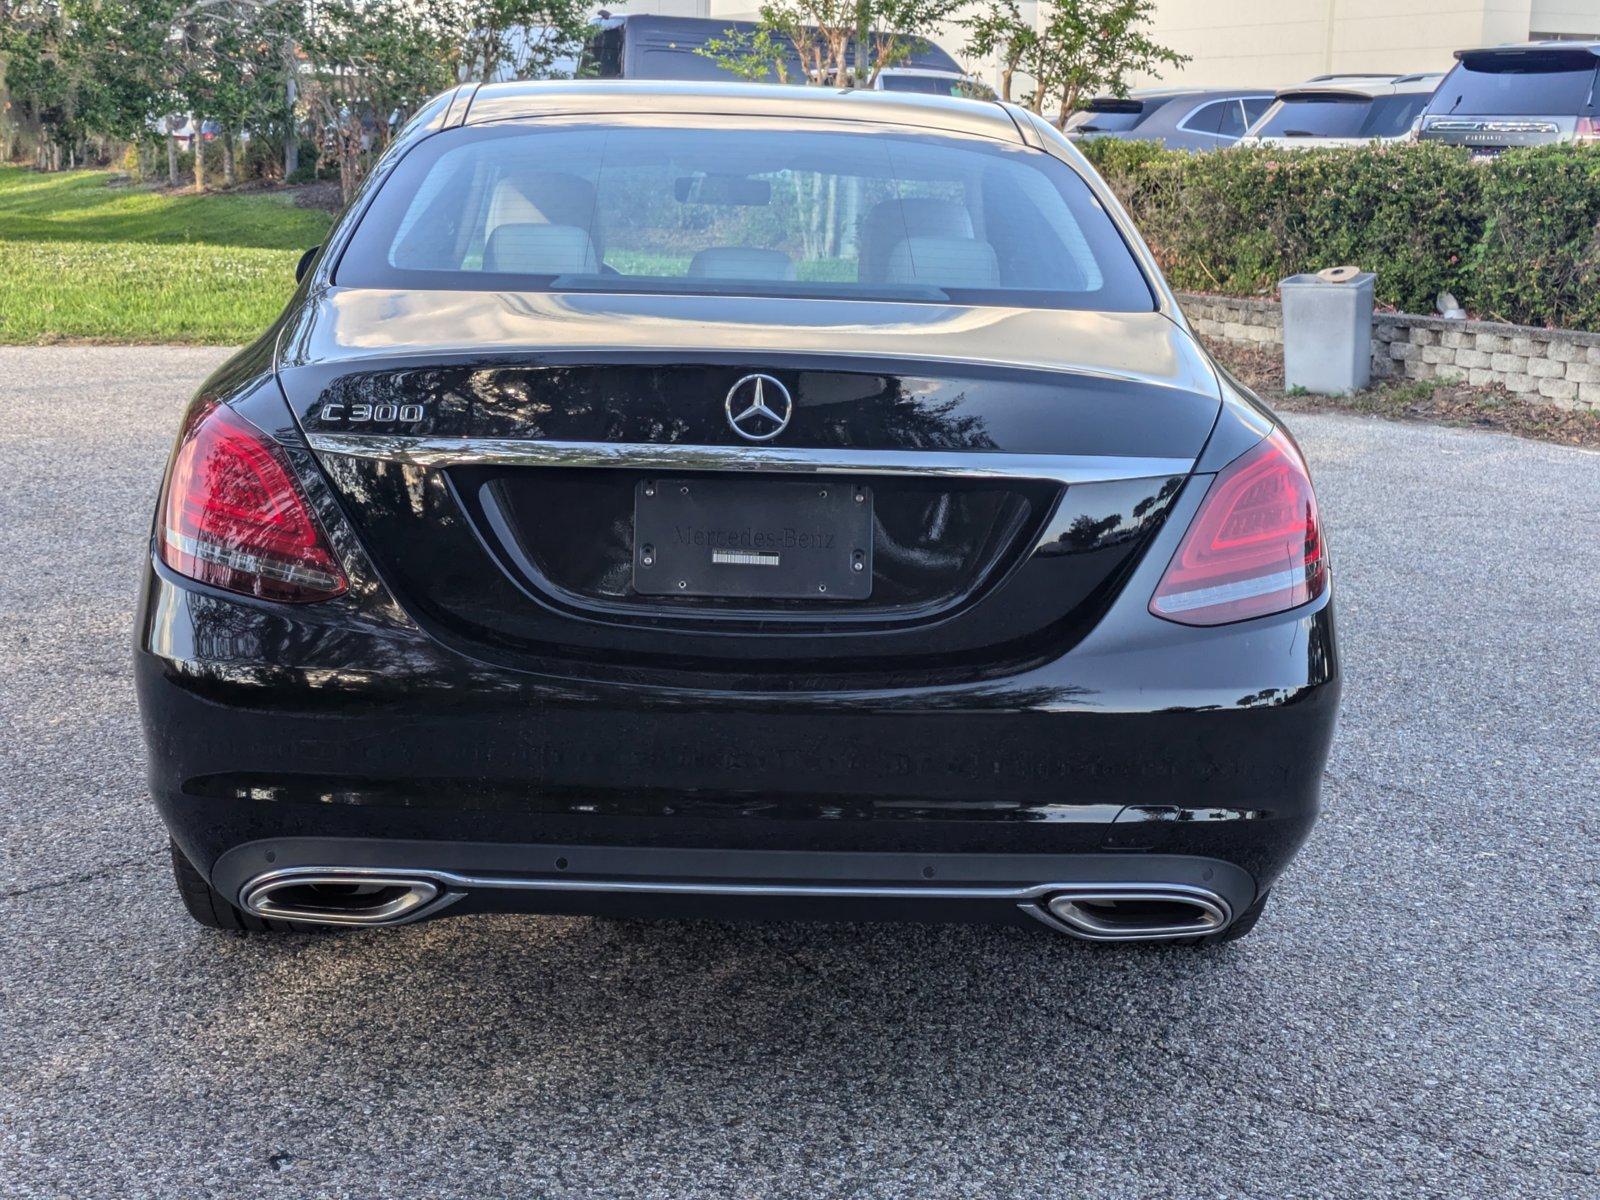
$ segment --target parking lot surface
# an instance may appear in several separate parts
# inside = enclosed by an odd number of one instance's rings
[[[641,923],[503,916],[349,934],[240,938],[192,925],[172,891],[163,830],[146,799],[129,660],[133,602],[158,476],[186,396],[224,352],[194,348],[0,349],[0,730],[0,1196],[767,1197],[1596,1196],[1600,1125],[1600,455],[1483,433],[1328,416],[1295,417],[1331,530],[1346,675],[1344,720],[1327,773],[1324,817],[1251,938],[1216,950],[1099,948],[1024,929],[876,925]]]

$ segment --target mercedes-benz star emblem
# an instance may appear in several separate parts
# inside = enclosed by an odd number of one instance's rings
[[[753,441],[767,441],[779,434],[789,425],[793,412],[793,401],[787,388],[776,378],[763,374],[752,374],[739,379],[728,392],[724,407],[730,425],[740,436]]]

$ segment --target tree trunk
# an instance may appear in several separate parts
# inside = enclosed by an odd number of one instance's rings
[[[166,143],[169,187],[177,188],[179,181],[177,140],[175,134],[171,132],[169,127]]]
[[[838,257],[838,199],[837,188],[839,179],[838,175],[829,175],[824,200],[826,206],[823,244],[825,257]]]
[[[358,117],[350,117],[339,131],[341,198],[347,204],[353,198],[360,182],[361,174],[361,125]]]
[[[288,72],[285,89],[287,106],[287,129],[284,145],[284,177],[286,184],[299,168],[299,129],[294,113],[297,96],[297,80],[292,69]]]
[[[0,55],[0,163],[7,163],[11,161],[15,146],[16,132],[12,116],[11,98],[7,81],[7,58]],[[10,19],[9,5],[0,0],[0,16]]]
[[[1058,128],[1064,131],[1068,117],[1076,107],[1077,99],[1080,93],[1080,87],[1076,82],[1068,86],[1064,86],[1061,101],[1061,109],[1056,122]]]
[[[1000,77],[1000,91],[1001,99],[1007,102],[1012,102],[1013,80],[1016,68],[1014,63],[1007,63],[1002,66]]]
[[[236,180],[234,148],[234,140],[231,131],[224,130],[221,135],[221,141],[223,160],[223,171],[224,187],[232,187]]]
[[[204,191],[205,187],[204,144],[202,133],[202,122],[197,116],[193,123],[194,133],[191,139],[194,153],[193,174],[194,186],[197,191]]]
[[[856,9],[854,68],[854,80],[857,87],[867,86],[866,81],[868,61],[867,44],[872,5],[870,0],[857,0]]]

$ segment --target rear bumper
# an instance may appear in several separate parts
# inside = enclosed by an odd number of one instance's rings
[[[1109,854],[1072,855],[888,854],[849,852],[745,851],[300,838],[264,840],[234,847],[212,867],[213,885],[241,906],[268,917],[296,911],[275,901],[306,881],[356,883],[391,889],[353,907],[322,909],[320,924],[385,925],[482,911],[667,916],[833,918],[1041,923],[1090,940],[1149,940],[1221,929],[1249,907],[1258,893],[1252,876],[1232,864],[1190,856]],[[1168,898],[1185,907],[1165,934],[1100,928],[1056,916],[1067,899]]]
[[[955,878],[974,888],[1157,882],[1212,888],[1237,912],[1281,872],[1310,829],[1338,701],[1333,621],[1329,598],[1291,614],[1215,629],[1181,629],[1143,614],[1108,619],[1069,655],[1005,678],[875,689],[760,692],[554,677],[485,664],[442,646],[405,620],[340,600],[296,609],[219,594],[150,569],[135,659],[152,795],[183,851],[230,899],[270,869],[369,866],[433,873],[460,897],[431,912],[484,910],[788,913],[1015,918],[1019,902],[996,896],[869,895],[833,885],[921,888]],[[653,878],[662,883],[827,884],[827,895],[704,888],[609,889],[605,883]],[[502,882],[458,887],[447,875]]]

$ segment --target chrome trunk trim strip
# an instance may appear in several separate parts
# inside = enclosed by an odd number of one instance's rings
[[[312,433],[307,440],[316,452],[395,462],[430,468],[470,465],[607,468],[818,475],[941,477],[980,479],[1033,479],[1069,484],[1183,476],[1192,472],[1194,459],[1112,456],[1015,454],[987,451],[872,450],[523,440],[517,439],[445,438]]]

